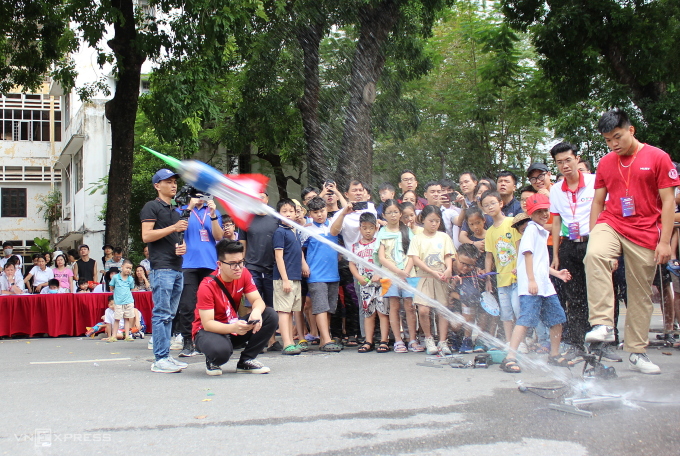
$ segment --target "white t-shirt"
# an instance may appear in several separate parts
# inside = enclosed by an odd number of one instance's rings
[[[375,215],[377,220],[377,212],[373,203],[369,201],[367,209],[350,213],[345,216],[342,225],[341,234],[345,246],[350,246],[358,242],[361,238],[359,218],[361,214],[365,212],[370,212]],[[331,227],[341,214],[341,211],[340,211],[334,215],[330,223]]]
[[[8,277],[7,277],[4,272],[0,276],[0,291],[9,291],[10,287],[10,282]],[[20,271],[16,270],[14,276],[14,284],[20,288],[25,293],[25,286],[23,282],[23,276]]]
[[[43,272],[39,266],[35,266],[30,270],[29,274],[32,274],[33,278],[33,285],[37,285],[45,283],[54,278],[53,270],[47,266]]]
[[[445,227],[446,233],[453,239],[454,246],[457,250],[461,244],[459,238],[460,231],[460,227],[455,224],[455,220],[460,215],[461,209],[453,205],[448,208],[441,207],[442,213],[443,222]]]
[[[568,186],[565,178],[561,183],[553,185],[550,191],[550,212],[555,215],[559,215],[563,225],[568,227],[570,223],[579,222],[579,227],[580,235],[585,236],[589,234],[590,228],[590,214],[595,192],[595,174],[580,174],[580,180],[579,187],[575,193],[568,190]]]
[[[9,257],[4,257],[0,258],[0,268],[4,268],[4,266],[10,258],[14,257],[18,262],[19,263],[15,263],[15,266],[17,270],[21,270],[23,264],[23,260],[21,256],[16,254],[13,254]]]
[[[549,270],[550,266],[547,243],[549,232],[533,221],[530,221],[520,241],[517,262],[517,273],[518,295],[530,295],[528,289],[529,279],[527,274],[526,265],[525,252],[531,252],[533,256],[533,268],[534,278],[538,286],[538,295],[546,297],[556,294],[556,292],[550,278]]]
[[[115,314],[113,309],[108,308],[105,310],[104,321],[104,322],[112,326],[115,321],[115,317],[114,319]],[[121,319],[119,322],[119,330],[124,330],[125,319]]]

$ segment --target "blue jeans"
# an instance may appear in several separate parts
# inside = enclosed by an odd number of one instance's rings
[[[168,357],[169,353],[173,319],[176,315],[183,287],[183,272],[169,269],[158,269],[151,271],[149,278],[152,289],[152,296],[154,304],[152,315],[152,327],[154,354],[156,360]]]
[[[273,297],[274,293],[272,273],[268,272],[261,272],[252,270],[248,270],[251,272],[252,278],[264,302],[267,307],[273,307]]]
[[[518,286],[516,282],[508,286],[498,287],[498,291],[500,310],[500,321],[512,321],[518,319],[520,315],[520,302],[518,292]]]
[[[541,320],[548,329],[558,324],[562,324],[566,322],[566,316],[564,311],[556,294],[548,296],[532,295],[523,295],[519,297],[521,305],[521,312],[516,324],[521,326],[530,327],[536,327]]]

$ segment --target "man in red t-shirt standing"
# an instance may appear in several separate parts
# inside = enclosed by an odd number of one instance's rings
[[[612,271],[618,257],[624,254],[628,289],[628,303],[624,339],[624,350],[630,353],[630,369],[649,374],[657,374],[661,371],[646,355],[650,322],[653,309],[650,292],[656,266],[668,262],[671,254],[670,242],[674,220],[674,187],[680,185],[677,172],[668,154],[657,148],[640,142],[634,137],[635,130],[625,112],[613,109],[603,115],[598,124],[598,130],[603,136],[611,152],[602,158],[598,166],[590,221],[591,231],[585,261],[589,310],[589,320],[593,328],[585,337],[586,343],[609,342],[614,340],[613,318],[615,301],[612,282]]]
[[[222,374],[221,366],[227,362],[232,354],[235,346],[246,345],[237,364],[236,373],[267,373],[271,370],[256,360],[257,355],[266,347],[269,340],[274,334],[278,325],[278,316],[274,309],[266,306],[258,291],[250,273],[244,266],[244,246],[240,242],[224,239],[217,244],[217,270],[203,280],[198,288],[195,315],[192,330],[192,335],[198,349],[206,355],[206,373],[213,376]],[[252,305],[251,313],[239,320],[238,309],[244,295]]]

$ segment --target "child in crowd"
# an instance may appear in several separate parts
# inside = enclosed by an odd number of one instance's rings
[[[361,264],[350,262],[349,267],[352,274],[359,284],[359,296],[361,315],[364,319],[364,325],[366,337],[364,344],[358,348],[358,353],[365,353],[374,350],[374,340],[376,312],[379,316],[381,339],[376,349],[377,353],[385,353],[389,351],[389,323],[388,310],[381,294],[380,276],[370,269]],[[377,220],[375,215],[369,212],[365,212],[360,215],[359,221],[360,225],[361,239],[351,246],[351,251],[355,254],[371,263],[374,263],[374,256],[377,252],[380,244],[375,235],[377,228]]]
[[[337,307],[339,283],[338,256],[336,251],[322,243],[312,237],[308,237],[303,244],[303,250],[310,272],[308,280],[308,289],[312,303],[312,313],[316,321],[320,339],[320,350],[327,352],[338,352],[342,350],[342,346],[332,341],[330,334],[330,314],[335,313]],[[330,222],[327,217],[326,203],[321,197],[314,197],[307,204],[312,223],[308,228],[334,243],[338,244],[338,237],[330,234]]]
[[[302,311],[301,292],[301,284],[302,276],[309,276],[309,269],[302,254],[302,248],[297,234],[292,225],[280,223],[272,238],[276,266],[273,271],[274,307],[279,316],[279,327],[283,344],[282,355],[296,355],[307,349],[306,344],[299,346],[293,342],[293,322],[292,313]],[[293,221],[297,218],[295,202],[285,197],[277,203],[277,212],[289,220]]]
[[[229,214],[222,214],[223,239],[237,241],[239,237],[238,232],[232,218]]]
[[[100,332],[105,331],[106,340],[112,337],[119,339],[123,337],[118,328],[124,329],[124,322],[119,321],[119,324],[116,332],[112,332],[112,328],[115,321],[115,304],[114,297],[110,296],[108,299],[108,307],[105,311],[104,315],[101,317],[101,321],[96,324],[92,327],[87,327],[86,330],[85,336],[93,338]]]
[[[67,261],[64,255],[58,255],[55,259],[55,267],[53,268],[53,272],[54,278],[58,280],[61,288],[65,289],[69,292],[73,292],[73,271],[67,267]]]
[[[466,222],[469,227],[468,238],[470,240],[470,244],[477,248],[481,254],[479,257],[478,266],[480,268],[485,268],[485,242],[487,230],[485,217],[481,210],[477,207],[473,207],[466,210]]]
[[[301,293],[301,310],[293,312],[294,327],[293,340],[304,352],[308,349],[309,342],[305,336],[307,327],[305,321],[305,314],[310,312],[311,302],[308,297],[307,276],[303,275],[300,285]],[[305,207],[296,199],[292,199],[295,205],[295,222],[303,226],[307,225],[306,217],[307,211]],[[302,244],[302,233],[297,229],[295,229],[300,245]],[[311,317],[311,312],[309,319],[316,333],[316,326]]]
[[[439,230],[442,223],[442,218],[440,209],[432,204],[424,207],[421,213],[421,219],[423,223],[423,232],[415,236],[409,245],[408,254],[416,268],[416,275],[420,278],[417,289],[432,299],[446,306],[449,302],[449,290],[445,281],[451,278],[453,257],[455,250],[452,240],[446,233]],[[420,325],[425,335],[425,342],[427,354],[433,355],[439,353],[450,356],[451,352],[447,342],[449,323],[447,319],[440,316],[438,327],[439,343],[435,345],[430,323],[430,304],[416,295],[413,302],[419,305],[418,310]]]
[[[25,293],[23,278],[20,272],[16,270],[15,261],[12,259],[6,262],[3,268],[3,272],[0,276],[0,294],[7,295],[19,295]]]
[[[48,281],[48,285],[41,290],[40,294],[49,294],[66,293],[70,292],[68,289],[62,288],[61,289],[59,280],[55,279],[51,279]]]
[[[558,366],[568,367],[572,364],[559,353],[563,323],[566,322],[566,316],[549,276],[552,275],[566,282],[572,278],[569,271],[565,269],[558,271],[550,267],[547,242],[548,232],[542,227],[548,222],[550,202],[547,196],[538,193],[527,199],[527,211],[531,218],[521,239],[517,264],[517,278],[521,308],[510,342],[510,350],[500,367],[506,372],[513,373],[521,372],[515,356],[520,344],[524,339],[528,328],[537,326],[539,319],[550,329],[550,353],[547,363]]]
[[[408,202],[414,205],[414,212],[415,210],[415,206],[417,203],[417,196],[415,192],[411,190],[408,190],[402,194],[401,201],[404,202]]]
[[[394,199],[387,199],[384,204],[384,215],[387,222],[386,226],[382,227],[378,233],[377,238],[380,244],[378,251],[378,264],[399,276],[405,281],[411,274],[413,263],[411,259],[406,255],[413,235],[412,231],[401,221],[402,215],[401,205]],[[394,349],[395,353],[404,353],[410,350],[414,352],[421,352],[425,350],[418,342],[416,328],[416,316],[413,304],[413,294],[393,283],[383,298],[389,299],[389,316],[392,332],[395,338]],[[407,349],[402,338],[400,308],[400,300],[402,300],[406,315],[408,333],[410,340]]]
[[[385,182],[380,185],[378,189],[379,191],[379,195],[381,200],[381,204],[376,208],[377,215],[380,220],[385,220],[384,214],[385,202],[388,200],[395,198],[395,188],[392,184]]]
[[[36,293],[40,293],[44,287],[46,288],[49,280],[55,278],[52,269],[47,267],[45,258],[41,255],[34,258],[34,265],[27,276],[24,279],[24,283],[29,291]],[[31,278],[32,279],[32,285],[31,286]]]
[[[131,292],[135,287],[134,280],[131,275],[132,271],[132,261],[123,259],[121,272],[115,275],[110,281],[109,286],[113,294],[115,305],[115,312],[113,328],[117,328],[121,319],[125,318],[124,331],[126,341],[132,341],[133,339],[130,333],[130,327],[135,316],[134,307],[134,300]],[[109,336],[108,342],[115,342],[118,338]]]
[[[517,243],[520,238],[519,232],[512,227],[513,218],[505,216],[501,210],[503,206],[501,195],[494,191],[488,191],[483,194],[481,202],[484,210],[493,220],[493,225],[487,229],[485,240],[485,247],[486,253],[485,268],[487,273],[493,271],[495,264],[501,318],[506,338],[508,342],[514,326],[514,321],[519,315],[519,296],[517,290],[517,282],[514,272],[517,262]],[[493,285],[490,277],[487,276],[486,291],[493,292]]]
[[[400,204],[400,209],[402,213],[401,222],[409,228],[414,235],[421,233],[423,230],[423,228],[417,224],[417,216],[415,207],[414,203],[406,201]]]
[[[84,279],[80,279],[77,285],[77,289],[76,293],[89,293],[91,292],[88,281]]]
[[[478,319],[478,326],[486,331],[488,324],[490,315],[483,311],[479,311],[481,296],[482,282],[478,277],[478,259],[483,255],[476,247],[471,244],[462,244],[457,251],[456,256],[456,260],[453,264],[453,270],[456,275],[454,282],[455,286],[453,295],[454,299],[459,301],[463,318],[469,323],[474,323],[477,316]],[[459,354],[464,354],[469,353],[474,350],[472,338],[472,327],[465,326],[464,333],[464,337],[459,349]]]
[[[151,291],[151,287],[148,278],[148,274],[145,268],[141,265],[136,266],[134,271],[134,275],[135,287],[132,291]]]

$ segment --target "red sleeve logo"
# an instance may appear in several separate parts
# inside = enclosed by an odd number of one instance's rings
[[[678,173],[676,169],[674,168],[672,168],[669,172],[668,174],[671,179],[677,179],[678,177]]]

